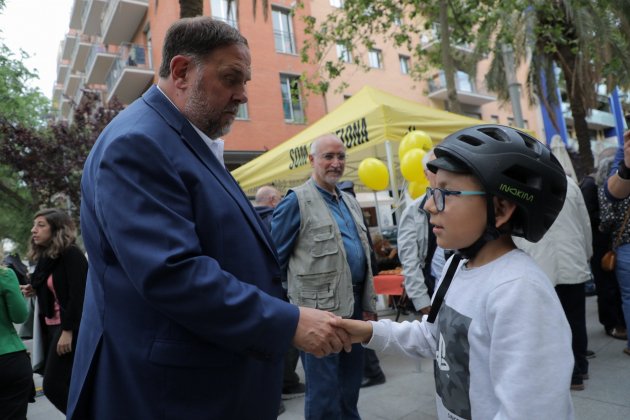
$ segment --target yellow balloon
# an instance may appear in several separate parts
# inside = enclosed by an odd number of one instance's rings
[[[408,151],[417,148],[425,151],[429,151],[433,146],[431,138],[424,131],[416,130],[408,133],[404,136],[399,145],[398,153],[401,160]]]
[[[424,180],[418,181],[413,181],[409,183],[407,188],[409,195],[412,199],[416,199],[426,193],[426,189],[429,185],[429,181],[425,176]]]
[[[410,150],[405,154],[400,163],[401,171],[402,174],[405,179],[411,182],[415,181],[419,181],[425,178],[422,161],[426,153],[420,149],[416,148]]]
[[[389,173],[385,164],[381,161],[375,158],[365,158],[360,164],[358,170],[359,178],[364,185],[373,190],[383,190],[387,187],[389,180]]]

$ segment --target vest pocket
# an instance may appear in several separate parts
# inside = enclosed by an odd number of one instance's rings
[[[332,225],[325,225],[311,228],[309,233],[313,240],[313,245],[310,252],[313,257],[322,257],[328,255],[336,254],[338,251],[338,246]]]
[[[339,300],[337,296],[336,289],[338,281],[336,272],[328,272],[324,273],[299,275],[297,277],[300,285],[298,288],[298,306],[302,306],[329,311],[333,311],[339,309]]]

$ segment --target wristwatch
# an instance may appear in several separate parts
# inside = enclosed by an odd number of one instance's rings
[[[617,171],[617,173],[621,179],[628,180],[630,180],[630,168],[626,167],[624,161],[621,161]]]

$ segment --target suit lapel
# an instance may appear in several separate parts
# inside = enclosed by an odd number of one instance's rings
[[[268,231],[262,225],[251,204],[236,181],[217,159],[203,140],[197,133],[190,123],[154,85],[142,96],[148,105],[155,109],[170,126],[179,134],[182,141],[218,181],[229,195],[236,201],[251,226],[263,240],[272,255],[277,259],[277,255]]]

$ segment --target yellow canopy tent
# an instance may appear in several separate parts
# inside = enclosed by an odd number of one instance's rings
[[[347,150],[346,170],[343,179],[355,181],[360,191],[362,184],[358,183],[358,166],[364,158],[373,157],[383,160],[388,166],[390,173],[390,187],[397,198],[400,176],[398,166],[398,144],[405,134],[412,130],[422,130],[430,136],[434,144],[439,143],[445,136],[463,128],[483,123],[478,120],[441,110],[427,107],[371,87],[364,87],[336,109],[295,136],[235,170],[231,173],[248,195],[254,195],[257,188],[263,185],[272,184],[281,190],[303,183],[311,173],[308,157],[311,142],[319,136],[331,132],[336,133],[345,143]]]

